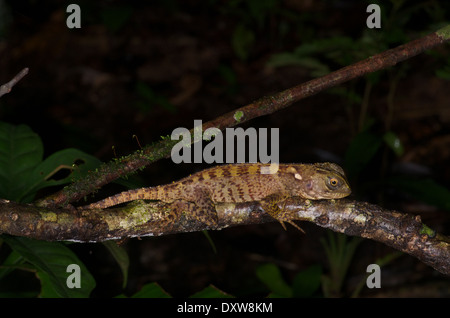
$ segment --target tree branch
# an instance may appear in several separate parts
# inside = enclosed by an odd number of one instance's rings
[[[364,60],[331,73],[325,76],[318,78],[268,97],[264,97],[250,104],[228,113],[208,122],[204,123],[202,127],[203,131],[214,126],[220,130],[237,125],[258,117],[270,114],[285,108],[302,99],[309,97],[329,88],[373,72],[387,68],[446,42],[450,41],[450,25],[424,37],[368,58]],[[103,165],[96,171],[91,172],[87,177],[68,186],[56,193],[39,201],[37,205],[45,207],[54,206],[63,206],[69,203],[77,201],[89,194],[94,192],[102,186],[130,173],[142,168],[153,162],[170,156],[172,147],[179,141],[166,139],[148,146],[124,158]]]
[[[125,206],[100,210],[52,209],[0,200],[0,233],[15,235],[50,241],[64,241],[97,242],[114,239],[162,235],[184,232],[200,231],[208,228],[188,215],[182,215],[179,219],[169,223],[164,214],[170,209],[170,205],[159,202],[151,202],[137,201]],[[299,198],[293,198],[286,201],[284,207],[292,213],[292,220],[308,221],[325,228],[348,235],[361,237],[377,241],[411,255],[445,275],[450,275],[450,238],[435,232],[422,223],[420,217],[384,209],[376,205],[344,199],[334,200],[305,201]],[[219,222],[218,229],[240,225],[271,222],[275,220],[264,212],[257,201],[237,204],[220,204],[216,206]]]
[[[3,85],[0,86],[0,97],[8,93],[12,90],[13,86],[15,86],[22,78],[28,74],[29,70],[28,68],[25,68],[17,74],[14,78],[7,83]]]

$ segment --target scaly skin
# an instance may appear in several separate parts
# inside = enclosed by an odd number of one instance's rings
[[[260,201],[262,208],[284,226],[283,222],[289,222],[298,228],[278,206],[279,203],[290,197],[299,197],[312,200],[325,199],[338,199],[348,196],[351,191],[342,168],[335,164],[331,163],[299,164],[279,164],[276,173],[268,173],[275,166],[268,164],[251,164],[240,164],[222,165],[207,169],[170,184],[153,187],[136,189],[123,192],[87,206],[82,209],[102,209],[135,200],[157,200],[168,203],[173,203],[172,215],[175,219],[184,211],[191,214],[198,220],[212,228],[216,227],[218,222],[214,203],[235,203],[255,201]]]

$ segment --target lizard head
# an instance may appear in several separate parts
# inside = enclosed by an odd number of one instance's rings
[[[293,190],[293,194],[312,200],[325,199],[338,199],[350,195],[351,190],[342,168],[336,164],[332,163],[316,163],[307,166],[303,165],[300,169],[296,169],[295,165],[291,166],[287,169],[287,173],[291,172],[296,180],[296,186]]]

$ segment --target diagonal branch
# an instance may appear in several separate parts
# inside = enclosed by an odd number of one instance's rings
[[[221,130],[234,126],[258,117],[270,114],[285,108],[298,101],[345,82],[379,70],[385,69],[444,43],[450,41],[450,25],[426,36],[369,58],[326,75],[268,97],[264,97],[250,104],[228,113],[208,122],[204,123],[202,127],[203,131],[208,128],[215,127]],[[118,178],[126,175],[144,167],[153,162],[170,156],[172,147],[179,141],[166,139],[148,146],[124,158],[103,165],[96,171],[91,172],[87,177],[68,186],[56,193],[39,201],[38,206],[63,206],[69,203],[77,201],[89,194],[94,192],[102,186],[111,182]]]
[[[22,78],[28,74],[29,70],[28,68],[25,68],[17,74],[14,78],[7,83],[0,86],[0,97],[8,93],[12,90],[13,86],[15,86]]]
[[[188,215],[183,215],[176,221],[168,223],[164,216],[171,206],[160,202],[150,202],[138,201],[125,206],[101,210],[80,210],[39,208],[35,206],[15,203],[5,200],[0,200],[0,233],[22,236],[49,241],[60,240],[65,241],[96,242],[114,239],[160,235],[204,230],[208,228]],[[334,200],[305,201],[299,198],[291,198],[286,201],[284,206],[288,211],[292,211],[292,219],[308,221],[320,226],[334,231],[377,241],[411,255],[445,275],[450,275],[450,238],[437,233],[421,222],[420,217],[384,209],[372,204],[344,199]],[[245,224],[259,224],[275,221],[262,210],[258,201],[235,204],[220,204],[216,206],[219,222],[218,229]]]

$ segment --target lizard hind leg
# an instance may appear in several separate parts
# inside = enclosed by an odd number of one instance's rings
[[[195,203],[192,207],[190,211],[193,217],[199,221],[205,224],[210,228],[217,228],[218,224],[218,217],[215,205],[211,198],[206,192],[201,190],[196,190],[198,191],[194,191],[196,198]]]
[[[194,192],[195,202],[188,201],[183,199],[176,200],[172,204],[178,215],[180,215],[184,212],[190,216],[206,225],[212,229],[217,228],[218,224],[218,218],[214,203],[204,191],[198,190]]]

